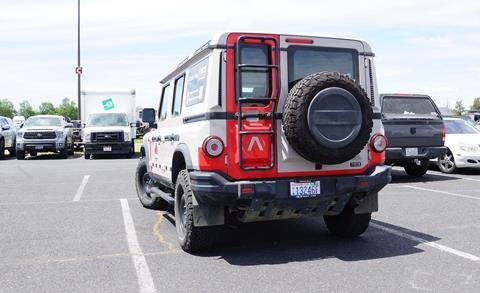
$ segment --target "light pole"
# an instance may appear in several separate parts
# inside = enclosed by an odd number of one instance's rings
[[[78,85],[77,94],[78,117],[77,117],[80,121],[81,117],[81,79],[82,69],[80,61],[80,0],[78,0],[77,10],[78,14],[77,31],[77,66],[76,71],[78,82],[77,80]]]

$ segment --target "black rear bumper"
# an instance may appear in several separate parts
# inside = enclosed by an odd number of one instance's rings
[[[297,178],[257,181],[230,181],[218,173],[195,171],[189,173],[193,191],[198,202],[213,205],[218,205],[234,207],[244,203],[251,204],[252,200],[260,200],[264,202],[270,202],[275,201],[277,205],[286,206],[291,205],[293,206],[303,202],[308,206],[320,201],[332,202],[333,200],[343,202],[343,206],[349,201],[352,194],[362,194],[365,196],[379,191],[391,181],[391,169],[387,166],[376,166],[371,168],[365,173],[361,175]],[[320,181],[321,191],[321,195],[305,198],[295,198],[290,195],[290,182],[300,182],[303,181]]]
[[[387,148],[386,153],[386,162],[387,164],[404,162],[411,161],[415,159],[424,160],[428,160],[433,159],[444,156],[446,152],[446,146],[439,146],[441,147],[435,146],[437,147],[418,147],[418,156],[406,156],[406,148],[395,147]]]

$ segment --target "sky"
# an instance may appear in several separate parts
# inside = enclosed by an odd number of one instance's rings
[[[441,0],[364,1],[286,0],[265,1],[213,0],[181,1],[143,0],[81,0],[82,64],[83,68],[82,89],[115,88],[137,89],[137,105],[152,107],[157,105],[160,92],[159,81],[180,62],[217,33],[227,31],[247,31],[347,37],[366,40],[372,47],[376,55],[375,59],[379,92],[384,93],[419,93],[431,95],[439,106],[452,106],[460,99],[467,108],[472,104],[473,99],[480,96],[480,1],[468,0],[447,1]],[[8,98],[16,105],[26,98],[34,107],[47,100],[56,104],[66,97],[76,100],[77,95],[76,64],[76,50],[77,0],[0,0],[0,99]]]

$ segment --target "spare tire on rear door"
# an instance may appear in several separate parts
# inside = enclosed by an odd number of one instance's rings
[[[320,72],[308,76],[297,83],[290,91],[287,97],[283,114],[282,122],[285,135],[289,143],[297,153],[309,161],[322,164],[340,164],[353,158],[361,152],[368,143],[373,126],[371,104],[366,93],[357,82],[347,76],[331,72]]]

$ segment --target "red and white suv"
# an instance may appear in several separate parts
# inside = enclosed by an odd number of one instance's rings
[[[137,193],[144,207],[154,209],[164,209],[173,204],[179,243],[186,252],[206,248],[213,240],[214,226],[224,225],[226,217],[233,217],[242,222],[262,221],[310,216],[323,216],[329,231],[340,236],[356,236],[367,230],[371,213],[378,210],[378,192],[390,181],[390,169],[384,165],[386,142],[380,114],[372,51],[367,43],[356,40],[318,37],[247,33],[225,33],[218,36],[198,50],[161,81],[162,91],[156,129],[144,136],[136,177]]]

